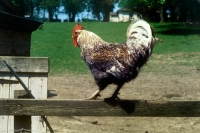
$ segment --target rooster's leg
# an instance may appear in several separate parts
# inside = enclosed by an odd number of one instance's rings
[[[107,98],[104,99],[107,100],[112,100],[113,101],[117,99],[119,100],[120,98],[116,95],[118,95],[120,90],[124,83],[120,84],[119,84],[112,96],[113,97]]]
[[[91,97],[84,99],[86,100],[90,100],[98,98],[96,97],[101,95],[99,94],[100,92],[100,90],[97,90]]]

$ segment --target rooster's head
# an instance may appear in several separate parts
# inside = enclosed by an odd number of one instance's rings
[[[72,35],[74,46],[78,46],[77,39],[78,35],[81,30],[83,30],[84,27],[80,24],[76,24],[73,30]]]

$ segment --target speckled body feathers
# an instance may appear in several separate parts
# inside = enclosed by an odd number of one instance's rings
[[[78,46],[81,48],[81,55],[83,59],[86,63],[91,71],[95,79],[97,84],[99,85],[100,89],[104,89],[107,85],[112,83],[117,84],[122,84],[136,78],[138,74],[140,69],[148,60],[152,52],[155,40],[153,36],[152,30],[149,24],[143,20],[138,20],[137,22],[131,23],[127,31],[127,41],[121,44],[117,43],[110,43],[103,41],[100,37],[93,33],[89,31],[85,30],[80,30],[77,39]]]

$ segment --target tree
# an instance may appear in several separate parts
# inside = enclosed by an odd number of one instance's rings
[[[126,9],[130,9],[140,11],[138,12],[142,12],[145,7],[146,9],[146,7],[148,4],[147,0],[122,0],[122,2],[121,0],[119,4],[120,6],[121,7],[122,7]]]
[[[38,9],[40,5],[40,3],[43,1],[41,0],[14,0],[10,1],[17,7],[18,7],[18,8],[24,15],[29,14],[31,18],[32,18],[34,14],[34,10],[37,8]]]
[[[41,5],[42,8],[47,9],[49,17],[48,17],[50,22],[53,21],[53,17],[55,14],[55,12],[57,12],[60,6],[60,2],[61,4],[60,0],[43,0],[42,4]]]
[[[160,15],[161,21],[184,21],[188,20],[199,21],[200,19],[200,13],[199,15],[200,9],[200,5],[198,4],[198,0],[123,0],[121,1],[120,2],[120,6],[124,8],[130,9],[134,9],[134,10],[139,12],[143,14],[144,13],[148,12],[148,14],[154,13],[152,14],[155,14],[159,9],[160,11]],[[170,14],[165,11],[169,10],[170,12]]]
[[[187,22],[196,21],[200,21],[200,5],[198,4],[198,0],[165,0],[165,2],[163,6],[167,8],[172,8],[174,13],[175,14],[171,14],[175,16],[175,18],[173,18],[177,21],[189,21]]]
[[[110,13],[111,12],[113,12],[114,6],[114,2],[117,2],[114,0],[104,0],[103,7],[103,11],[102,12],[103,16],[103,20],[104,22],[108,22],[109,21]]]
[[[98,20],[102,19],[101,18],[100,14],[102,13],[103,17],[103,21],[109,21],[109,16],[110,12],[112,12],[114,7],[114,3],[118,2],[118,0],[88,0],[88,10],[93,12],[91,13],[96,17],[97,17]]]
[[[85,10],[87,6],[87,0],[62,0],[62,4],[64,5],[66,13],[67,13],[69,17],[69,21],[71,22],[75,22],[75,18],[77,14]]]
[[[90,12],[91,11],[94,16],[98,19],[99,22],[101,18],[101,15],[100,15],[103,9],[103,0],[89,0],[88,3],[88,11]]]
[[[160,11],[161,5],[166,1],[164,0],[122,0],[124,1],[120,1],[119,6],[120,4],[120,7],[127,9],[131,9],[133,11],[140,13],[143,17],[143,18],[154,21],[160,21]]]

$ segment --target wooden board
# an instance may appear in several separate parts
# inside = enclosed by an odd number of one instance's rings
[[[31,92],[36,99],[47,99],[47,78],[48,80],[47,74],[43,73],[45,74],[32,73],[29,79],[29,88],[31,91]],[[42,122],[41,120],[41,116],[32,116],[32,120],[31,118],[32,124],[32,129],[36,129],[40,131],[41,132],[46,132],[46,126],[45,122]]]
[[[34,73],[48,73],[49,71],[49,58],[45,57],[37,58],[39,57],[21,57],[5,56],[0,56],[0,72],[10,72],[10,71],[6,66],[3,61],[5,61],[13,68],[15,72],[19,72]]]
[[[34,96],[39,99],[47,99],[47,85],[48,73],[21,73],[19,72],[18,74],[20,78],[24,83],[31,91]],[[23,91],[24,89],[21,84],[17,83],[17,84],[12,82],[16,80],[16,78],[11,73],[5,72],[4,73],[0,73],[0,79],[2,79],[2,81],[7,81],[5,82],[0,84],[0,99],[14,99],[15,95],[15,91]],[[1,115],[0,113],[0,132],[1,132],[5,131],[2,129],[6,129],[6,132],[8,129],[12,132],[8,132],[9,133],[13,133],[15,123],[14,122],[14,116],[12,115]],[[42,122],[39,120],[41,116],[32,116],[31,119],[31,129],[33,130],[32,133],[42,132],[46,132],[46,124]],[[17,125],[19,123],[18,121]]]
[[[18,100],[4,99],[0,99],[0,115],[35,115],[58,116],[72,116],[70,115],[79,116],[132,116],[155,117],[200,117],[200,101],[157,101],[135,100],[123,100],[112,102],[108,101],[94,100],[38,100],[34,99],[30,100]]]
[[[12,133],[10,132],[14,130],[14,116],[2,115],[1,117],[0,115],[0,131],[4,132],[1,130],[2,129],[6,129],[6,132],[8,129],[8,133]],[[12,87],[11,89],[9,84],[0,84],[0,98],[12,98],[10,97],[12,92]],[[10,74],[0,74],[0,76],[2,79],[9,80],[10,78]],[[5,88],[7,89],[4,89]]]

